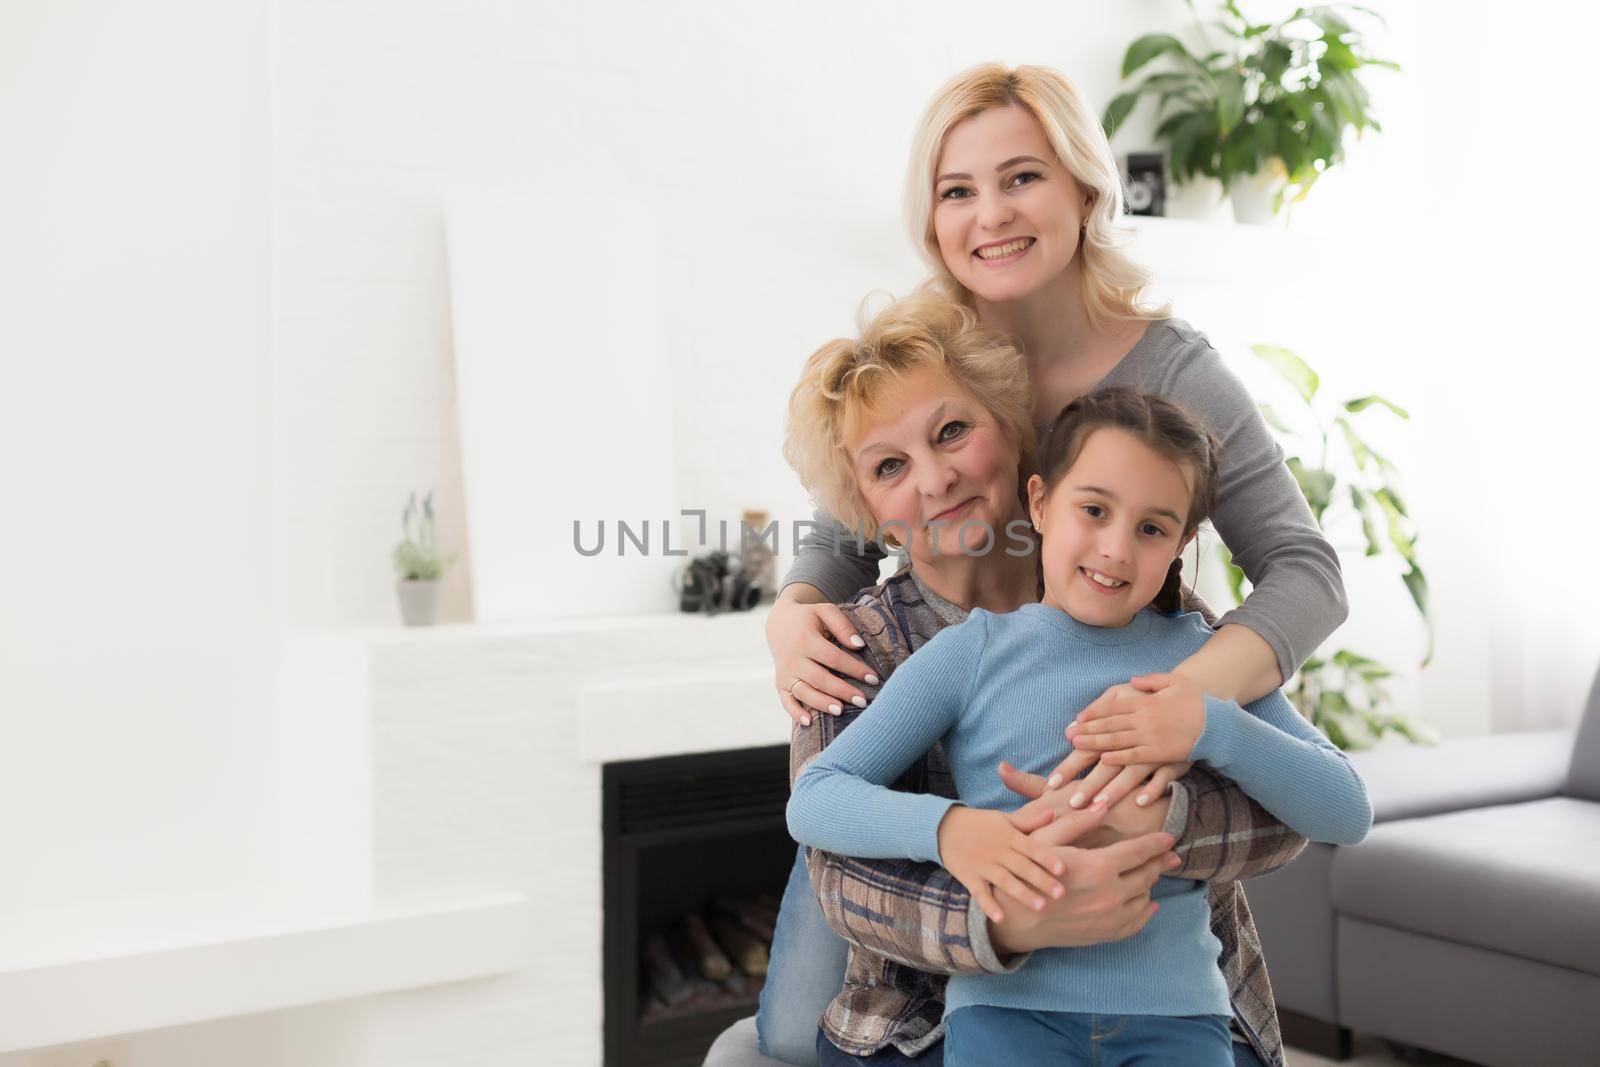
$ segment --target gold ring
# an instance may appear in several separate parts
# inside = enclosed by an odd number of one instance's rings
[[[793,690],[796,685],[801,684],[802,680],[796,677],[791,684],[787,691],[789,696],[793,697]]]

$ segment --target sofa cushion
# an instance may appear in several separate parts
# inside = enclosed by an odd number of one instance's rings
[[[1565,791],[1568,795],[1600,802],[1600,673],[1597,674],[1589,693],[1583,717],[1580,723],[1570,765]]]
[[[1332,869],[1332,902],[1338,914],[1600,975],[1600,803],[1558,797],[1376,825],[1363,844],[1337,850]]]
[[[1500,734],[1450,740],[1437,745],[1400,745],[1350,753],[1350,761],[1365,782],[1377,823],[1467,809],[1515,803],[1560,795],[1568,779],[1573,747],[1573,734],[1570,729]]]

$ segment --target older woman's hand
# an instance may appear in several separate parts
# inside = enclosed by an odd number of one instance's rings
[[[831,603],[805,603],[788,595],[793,586],[773,606],[764,631],[775,665],[775,685],[785,712],[798,724],[809,727],[814,711],[839,715],[845,702],[863,708],[868,704],[864,693],[833,672],[860,679],[873,687],[880,683],[870,666],[844,649],[864,649],[864,642],[838,607]]]

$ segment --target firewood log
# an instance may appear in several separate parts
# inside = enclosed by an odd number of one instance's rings
[[[719,913],[735,919],[755,935],[770,944],[774,935],[774,922],[768,912],[751,901],[725,896],[720,896],[713,899],[713,909]]]
[[[677,1006],[689,998],[693,990],[675,959],[664,937],[657,935],[646,939],[643,948],[643,956],[649,986],[654,995],[669,1007]]]
[[[680,926],[680,937],[702,975],[714,981],[721,981],[731,973],[733,966],[726,954],[718,946],[700,915],[691,914],[685,917]]]
[[[717,915],[711,919],[711,929],[718,943],[746,975],[763,976],[767,973],[769,957],[768,946],[753,935],[736,920],[724,915]]]

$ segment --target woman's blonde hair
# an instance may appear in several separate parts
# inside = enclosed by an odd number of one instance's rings
[[[992,415],[1019,455],[1019,495],[1033,466],[1035,432],[1031,419],[1033,393],[1020,351],[1003,337],[981,325],[974,310],[923,289],[910,296],[894,300],[868,319],[863,304],[859,337],[834,339],[819,347],[809,358],[789,400],[784,455],[819,505],[843,524],[869,541],[879,538],[879,525],[859,487],[849,447],[875,402],[890,387],[921,368],[939,369]]]
[[[912,239],[935,271],[930,283],[951,299],[971,304],[973,295],[952,276],[941,255],[933,225],[936,168],[947,136],[957,124],[985,110],[1012,105],[1024,107],[1037,120],[1059,160],[1091,199],[1080,249],[1084,303],[1092,324],[1098,327],[1115,320],[1160,318],[1169,313],[1167,307],[1145,304],[1143,294],[1151,277],[1121,250],[1132,234],[1121,221],[1124,209],[1122,178],[1099,120],[1087,100],[1066,77],[1047,67],[1024,65],[1012,69],[996,62],[968,69],[948,82],[931,101],[916,132],[908,171],[905,208]]]

